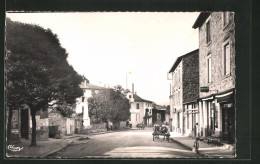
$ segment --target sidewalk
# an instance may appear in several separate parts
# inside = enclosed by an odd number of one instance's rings
[[[49,155],[61,150],[62,149],[68,146],[75,141],[89,137],[92,135],[101,135],[105,133],[95,133],[94,133],[90,135],[82,134],[74,134],[66,136],[64,136],[60,139],[48,138],[48,140],[46,141],[37,141],[37,146],[30,146],[31,142],[31,140],[29,140],[21,139],[21,143],[17,144],[13,144],[8,148],[14,151],[9,151],[7,147],[6,153],[6,157],[9,158],[45,158]],[[121,129],[119,130],[107,131],[106,133],[112,133],[126,130],[130,130],[128,129]]]
[[[225,144],[222,146],[218,146],[211,144],[208,145],[206,141],[199,141],[199,153],[205,157],[206,158],[235,158],[235,148],[232,147],[232,146]],[[170,139],[171,139],[178,144],[185,148],[189,150],[192,150],[195,139],[193,139],[190,137],[182,136],[171,133]]]
[[[87,137],[84,135],[77,135],[75,134],[71,136],[64,136],[63,138],[59,139],[57,139],[49,138],[48,141],[37,141],[37,146],[30,146],[31,140],[28,140],[22,139],[20,144],[14,144],[13,148],[10,147],[8,148],[14,151],[11,151],[7,149],[6,152],[6,157],[9,158],[15,157],[15,158],[19,157],[20,158],[28,157],[33,158],[43,158],[47,156],[64,148],[76,140],[81,139],[79,138]]]

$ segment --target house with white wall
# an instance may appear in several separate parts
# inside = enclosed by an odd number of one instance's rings
[[[83,81],[80,85],[80,89],[81,87],[83,91],[83,96],[77,98],[76,109],[76,114],[78,115],[82,114],[82,123],[83,121],[82,125],[79,124],[81,124],[79,121],[77,124],[78,128],[80,126],[84,126],[82,127],[85,128],[90,125],[90,120],[88,108],[88,98],[92,96],[94,92],[95,93],[96,93],[100,90],[104,89],[105,88],[92,84],[90,84],[87,79],[84,79],[84,83]]]
[[[144,117],[146,112],[146,110],[151,117],[152,115],[153,102],[148,100],[146,100],[140,97],[136,94],[132,92],[128,92],[130,93],[127,93],[127,98],[129,99],[130,103],[130,112],[131,114],[129,119],[130,125],[131,123],[134,128],[138,125],[136,124],[144,123],[147,125],[147,126],[151,126],[152,124],[152,118],[147,119],[146,122],[146,124],[144,121]]]

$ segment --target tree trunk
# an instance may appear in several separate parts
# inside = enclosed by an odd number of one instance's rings
[[[36,122],[35,113],[31,107],[31,111],[32,125],[32,133],[31,146],[37,146],[36,141]]]
[[[7,142],[9,145],[11,138],[11,127],[12,123],[11,125],[13,113],[12,109],[9,108],[8,120],[7,125]]]

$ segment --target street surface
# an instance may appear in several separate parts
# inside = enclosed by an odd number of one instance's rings
[[[152,128],[147,128],[144,130],[128,130],[109,133],[89,136],[89,139],[80,140],[76,141],[61,151],[51,155],[48,157],[55,158],[191,158],[189,157],[195,158],[200,156],[193,152],[184,148],[176,143],[172,140],[169,141],[163,140],[163,136],[160,136],[160,139],[152,140]]]

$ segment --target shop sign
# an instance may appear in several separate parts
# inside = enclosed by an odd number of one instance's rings
[[[209,87],[200,87],[200,92],[209,92]]]

